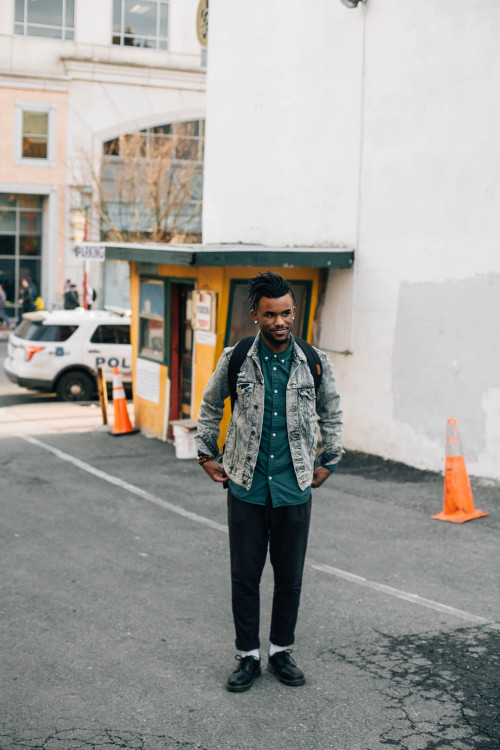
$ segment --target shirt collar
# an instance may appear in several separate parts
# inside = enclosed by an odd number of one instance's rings
[[[274,355],[277,354],[277,358],[282,362],[286,362],[290,360],[292,356],[293,352],[293,341],[291,337],[290,343],[286,350],[278,353],[273,352],[265,343],[261,336],[260,341],[260,355],[263,357],[267,357],[270,359],[274,358]]]

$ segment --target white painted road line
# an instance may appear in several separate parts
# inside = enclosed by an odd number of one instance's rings
[[[227,526],[213,521],[209,519],[170,503],[138,487],[96,468],[85,462],[45,443],[32,436],[22,436],[23,440],[51,453],[59,459],[69,463],[86,472],[152,503],[181,516],[227,534],[228,530]],[[389,586],[365,579],[365,578],[337,568],[323,564],[310,562],[306,564],[317,571],[340,578],[347,581],[403,600],[430,609],[464,620],[477,625],[487,625],[500,627],[494,622],[458,609]]]
[[[70,463],[84,471],[97,477],[124,490],[142,498],[165,509],[199,523],[223,532],[228,533],[228,527],[172,504],[136,486],[124,481],[119,478],[93,467],[89,464],[56,448],[46,444],[34,437],[30,436],[22,436],[22,439],[51,453],[61,460]]]
[[[350,573],[324,564],[310,563],[310,566],[314,569],[360,585],[373,590],[378,591],[403,600],[449,615],[462,619],[477,625],[490,625],[495,624],[491,621],[486,619],[435,601],[431,600],[382,584],[378,583]]]

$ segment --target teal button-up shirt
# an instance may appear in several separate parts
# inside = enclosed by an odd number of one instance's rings
[[[261,338],[260,345],[260,363],[264,378],[265,394],[264,413],[260,445],[252,483],[248,491],[229,479],[229,485],[232,495],[238,499],[260,505],[265,505],[270,492],[273,508],[304,503],[309,499],[311,488],[300,489],[297,482],[288,441],[286,410],[286,391],[290,373],[293,350],[292,344],[283,352],[275,353],[267,347]],[[336,470],[336,465],[325,467],[332,471]]]

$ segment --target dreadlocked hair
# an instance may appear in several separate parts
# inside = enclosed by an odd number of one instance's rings
[[[278,298],[290,294],[293,300],[294,304],[296,304],[295,296],[287,280],[279,274],[267,270],[265,273],[260,273],[249,281],[248,288],[248,298],[251,303],[251,309],[255,310],[261,297],[274,298]]]

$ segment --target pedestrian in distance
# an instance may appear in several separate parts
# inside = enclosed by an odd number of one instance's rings
[[[294,643],[311,511],[311,488],[319,488],[336,468],[342,454],[343,419],[339,396],[331,365],[325,353],[294,337],[291,333],[296,307],[292,289],[281,275],[267,271],[249,281],[250,314],[258,333],[250,344],[247,340],[225,349],[205,389],[199,414],[197,435],[198,461],[211,480],[227,485],[232,601],[238,665],[225,685],[230,692],[242,692],[249,689],[261,672],[259,623],[260,609],[260,581],[269,548],[274,577],[268,668],[282,683],[291,686],[303,685],[306,677],[290,654]],[[225,401],[230,396],[234,407],[222,457],[218,449],[219,428]],[[317,424],[322,437],[321,450],[317,451]],[[238,352],[246,341],[246,354]]]
[[[19,304],[21,305],[21,314],[32,312],[36,310],[34,299],[31,287],[28,280],[25,277],[21,282],[21,296],[19,300]]]
[[[7,301],[7,296],[2,283],[0,283],[0,323],[3,328],[4,324],[7,328],[13,327],[5,310],[6,305]]]
[[[80,306],[78,293],[77,288],[75,284],[71,284],[69,290],[65,292],[64,297],[64,309],[75,309]]]
[[[32,294],[34,302],[35,301],[39,295],[38,288],[36,284],[29,276],[27,280],[30,287]]]

